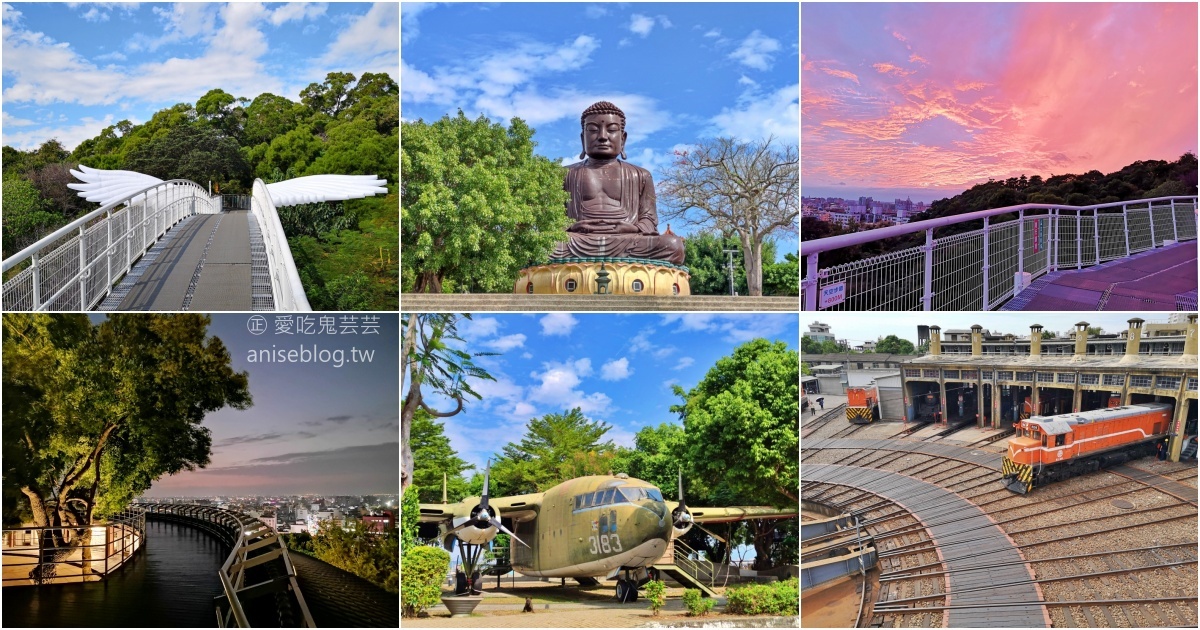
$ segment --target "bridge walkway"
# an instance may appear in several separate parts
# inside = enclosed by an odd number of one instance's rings
[[[101,306],[99,310],[145,311],[239,311],[256,310],[270,300],[270,287],[266,275],[265,252],[256,256],[262,247],[256,218],[247,210],[230,210],[215,214],[193,215],[174,227],[138,262]]]

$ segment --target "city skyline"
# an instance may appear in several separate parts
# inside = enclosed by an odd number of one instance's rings
[[[802,6],[802,177],[805,196],[846,196],[845,190],[886,199],[911,195],[914,201],[930,201],[956,194],[977,183],[1017,176],[1114,171],[1137,160],[1174,160],[1197,147],[1196,4],[815,4]]]

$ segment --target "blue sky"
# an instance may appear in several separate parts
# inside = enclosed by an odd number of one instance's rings
[[[791,348],[798,348],[798,314],[722,314],[706,313],[635,315],[551,313],[513,315],[480,313],[458,327],[469,351],[500,352],[499,356],[477,359],[497,380],[471,382],[483,400],[468,402],[463,413],[442,420],[446,434],[461,458],[482,468],[488,458],[523,435],[529,419],[551,413],[563,413],[578,405],[587,417],[613,425],[606,437],[619,445],[633,446],[633,436],[643,427],[681,421],[668,407],[681,402],[670,390],[674,383],[691,390],[720,358],[731,354],[738,345],[758,337],[783,341]],[[447,400],[428,395],[426,400],[439,409],[454,408]]]
[[[303,315],[263,314],[264,331],[257,335],[250,333],[251,314],[213,314],[208,333],[221,339],[230,352],[234,371],[247,371],[253,404],[248,410],[223,409],[207,415],[202,424],[212,431],[212,462],[207,468],[159,478],[146,493],[147,497],[317,493],[332,494],[399,493],[399,331],[397,314],[315,314]],[[279,350],[296,350],[296,355],[278,355]],[[104,315],[92,315],[93,322],[104,320]]]
[[[29,150],[56,136],[68,149],[125,118],[136,124],[146,122],[155,111],[182,102],[193,103],[211,88],[221,88],[237,97],[253,98],[266,91],[298,101],[300,89],[334,71],[347,71],[358,77],[365,72],[385,72],[397,79],[400,13],[396,3],[4,3],[3,8],[3,144]]]
[[[650,169],[658,181],[661,168],[670,164],[674,151],[700,139],[724,135],[756,142],[771,134],[793,146],[799,143],[799,4],[794,3],[443,3],[402,3],[401,112],[404,120],[434,120],[462,109],[470,118],[482,114],[505,125],[511,117],[520,117],[536,130],[537,153],[565,163],[577,162],[580,148],[578,116],[594,101],[611,100],[626,113],[629,137],[626,149],[630,162]]]

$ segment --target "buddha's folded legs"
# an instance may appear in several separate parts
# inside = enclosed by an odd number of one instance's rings
[[[663,261],[682,265],[685,255],[684,240],[676,234],[658,235],[602,235],[568,232],[569,241],[557,243],[551,258],[596,258],[600,257],[617,258],[639,258]]]

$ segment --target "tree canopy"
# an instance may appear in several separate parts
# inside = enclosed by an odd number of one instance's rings
[[[676,220],[691,226],[713,228],[724,234],[736,234],[740,242],[749,295],[763,295],[763,248],[766,241],[784,234],[794,234],[798,231],[799,201],[798,149],[793,146],[777,146],[772,137],[757,143],[740,142],[730,137],[703,141],[687,151],[680,151],[660,184],[663,218]]]
[[[523,494],[543,491],[565,480],[581,476],[610,473],[617,448],[610,440],[600,441],[612,427],[601,421],[588,419],[578,407],[564,414],[551,413],[529,421],[520,442],[511,442],[503,447],[501,458],[492,464],[492,483],[495,494]]]
[[[474,467],[460,458],[445,435],[443,425],[422,409],[417,411],[412,422],[409,441],[414,465],[413,484],[419,487],[420,502],[440,502],[442,497],[443,478],[446,482],[448,501],[455,502],[468,495],[467,483],[461,473]]]
[[[509,292],[520,267],[547,260],[555,242],[566,240],[565,229],[570,222],[563,207],[569,196],[563,189],[564,167],[546,158],[534,155],[534,130],[515,117],[507,128],[482,116],[470,121],[460,110],[454,118],[446,116],[432,124],[419,120],[403,123],[401,158],[404,177],[401,195],[404,290],[435,293],[455,289],[488,292]]]
[[[880,353],[906,354],[907,355],[915,354],[915,348],[911,341],[899,338],[895,335],[889,335],[879,340],[875,347],[875,352]]]
[[[6,314],[3,319],[3,364],[5,489],[15,488],[26,498],[34,522],[40,526],[87,526],[95,515],[119,510],[163,475],[203,467],[209,463],[211,437],[202,423],[207,414],[225,407],[244,409],[251,405],[247,373],[233,372],[229,353],[220,339],[208,336],[209,317],[193,314],[114,314],[94,326],[84,314],[52,315]],[[5,504],[6,520],[11,506]]]

